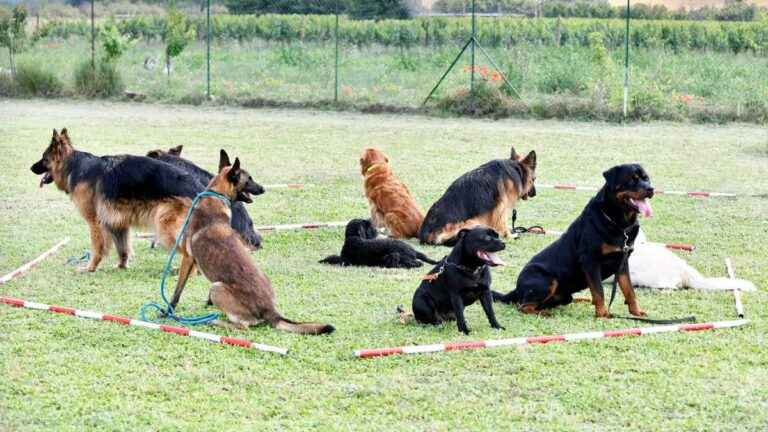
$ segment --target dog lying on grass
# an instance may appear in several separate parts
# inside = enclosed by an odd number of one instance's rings
[[[198,183],[201,192],[214,176],[213,174],[201,168],[189,160],[180,157],[183,147],[181,144],[166,151],[160,150],[155,150],[148,152],[146,156],[155,159],[165,162],[185,171],[191,175]],[[262,240],[260,234],[254,229],[252,220],[242,202],[233,202],[231,209],[232,213],[231,224],[232,228],[239,233],[248,246],[255,250],[261,247]],[[262,188],[262,191],[254,194],[259,195],[264,192]]]
[[[419,228],[423,220],[423,215],[406,185],[394,175],[390,166],[388,157],[382,152],[376,149],[368,148],[363,153],[360,159],[360,164],[362,172],[364,191],[369,203],[371,214],[371,221],[376,228],[386,228],[391,236],[397,238],[412,238],[417,236]]]
[[[505,249],[505,243],[500,240],[497,232],[487,227],[476,227],[471,229],[463,229],[456,234],[457,241],[451,252],[426,275],[414,295],[412,302],[413,315],[418,323],[437,325],[448,320],[456,320],[459,331],[469,335],[469,330],[463,312],[465,307],[479,300],[492,328],[503,329],[496,319],[493,307],[493,301],[491,289],[491,276],[489,267],[505,264],[495,253]]]
[[[634,286],[662,289],[674,289],[687,288],[703,290],[730,290],[755,291],[756,289],[752,282],[741,279],[733,279],[721,277],[707,278],[663,245],[648,242],[641,228],[635,241],[634,250],[629,259],[630,278]]]
[[[451,246],[457,233],[462,229],[476,225],[484,225],[494,229],[503,237],[508,237],[510,233],[507,223],[509,210],[514,208],[518,199],[524,200],[537,194],[534,186],[536,165],[536,154],[533,150],[524,158],[519,157],[512,147],[510,158],[494,160],[464,174],[453,182],[442,196],[430,208],[419,231],[419,238],[422,243]]]
[[[179,272],[179,282],[171,303],[175,307],[178,303],[187,278],[196,266],[212,284],[209,294],[209,301],[225,313],[228,321],[218,320],[213,322],[218,325],[246,329],[250,326],[265,322],[277,329],[303,334],[320,334],[334,332],[334,327],[328,324],[310,323],[298,323],[285,318],[276,309],[274,291],[268,278],[253,262],[248,250],[231,226],[228,204],[215,197],[207,197],[202,199],[192,213],[184,240],[184,249],[189,252],[183,258]],[[232,163],[223,149],[220,154],[219,172],[208,185],[208,190],[222,194],[230,200],[239,199],[249,203],[251,194],[259,191],[259,187],[245,170],[241,169],[239,158]]]
[[[59,133],[54,128],[51,140],[40,160],[33,164],[30,169],[34,174],[41,175],[40,187],[53,182],[59,190],[68,194],[89,227],[91,244],[91,257],[86,266],[78,270],[95,271],[114,241],[118,256],[117,268],[126,268],[132,252],[129,231],[132,226],[153,226],[161,244],[167,248],[173,247],[177,233],[183,223],[190,201],[203,189],[188,173],[163,162],[146,157],[125,155],[109,156],[98,156],[74,149],[66,128]]]
[[[321,263],[337,265],[369,266],[391,268],[413,268],[422,266],[422,261],[432,264],[438,264],[406,243],[398,240],[379,238],[379,233],[370,221],[362,219],[353,219],[347,224],[345,232],[345,240],[340,255],[331,255],[319,261]]]
[[[653,197],[654,191],[647,174],[641,166],[636,164],[615,166],[604,173],[605,184],[563,235],[532,258],[518,276],[516,289],[506,294],[494,293],[494,300],[502,302],[516,304],[521,312],[535,314],[557,306],[570,304],[573,300],[572,294],[589,287],[597,318],[610,318],[609,312],[605,304],[602,281],[615,274],[631,315],[644,317],[645,313],[639,306],[631,283],[629,266],[626,262],[639,231],[638,215],[652,217],[652,210],[648,200]]]

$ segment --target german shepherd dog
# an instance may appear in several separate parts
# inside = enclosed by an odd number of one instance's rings
[[[246,247],[232,228],[230,220],[231,215],[228,204],[214,197],[202,198],[192,213],[184,239],[184,254],[179,273],[179,281],[171,303],[175,307],[178,302],[187,279],[196,266],[213,284],[209,292],[209,301],[225,313],[229,321],[215,320],[216,325],[246,329],[250,326],[265,322],[278,329],[303,334],[320,334],[334,332],[334,327],[328,324],[294,322],[283,317],[276,309],[274,291],[268,278],[254,263]],[[222,149],[220,153],[219,173],[210,182],[207,189],[223,195],[233,201],[238,200],[249,202],[251,194],[257,193],[261,189],[246,171],[241,169],[239,158],[231,163],[226,152]]]
[[[158,234],[161,244],[169,248],[174,245],[176,235],[184,220],[190,201],[199,191],[194,180],[185,172],[163,162],[145,157],[124,155],[99,157],[89,153],[75,150],[65,128],[59,133],[54,129],[50,143],[40,159],[31,166],[31,172],[41,176],[40,187],[53,182],[61,190],[68,194],[89,226],[91,242],[91,258],[87,265],[79,270],[94,272],[114,241],[118,255],[118,268],[126,268],[131,251],[129,229],[133,226],[152,226]]]
[[[363,153],[360,159],[360,163],[363,180],[364,191],[369,203],[371,214],[371,221],[376,228],[386,228],[391,236],[395,238],[411,238],[416,237],[423,220],[423,214],[406,185],[394,175],[387,156],[382,152],[373,148],[368,148]]]
[[[190,174],[199,184],[200,191],[203,191],[214,175],[190,161],[180,157],[183,147],[181,144],[166,151],[160,150],[154,150],[147,153],[147,157],[160,160],[183,170]],[[237,202],[233,202],[231,207],[232,215],[231,225],[234,230],[238,232],[247,245],[254,250],[261,248],[262,239],[260,235],[253,227],[253,222],[248,213],[243,202]],[[264,191],[262,187],[261,192],[254,193],[254,195],[261,195]]]
[[[345,240],[340,255],[332,255],[322,259],[320,263],[345,266],[351,265],[358,266],[370,266],[390,268],[414,268],[422,266],[422,261],[432,264],[438,264],[424,254],[416,250],[407,243],[395,239],[379,238],[379,233],[369,220],[361,219],[353,219],[347,224],[345,232]]]
[[[609,318],[610,314],[605,305],[602,282],[614,274],[631,315],[644,317],[645,313],[638,305],[629,274],[628,259],[639,231],[638,214],[651,218],[652,210],[648,200],[655,194],[648,175],[639,164],[627,164],[614,167],[603,173],[605,184],[563,235],[532,258],[522,270],[517,280],[516,290],[504,295],[494,292],[494,299],[506,303],[515,303],[521,312],[535,314],[560,305],[567,305],[573,301],[572,294],[586,288],[590,289],[596,317]]]
[[[471,229],[463,229],[457,233],[457,241],[450,254],[434,267],[421,283],[414,295],[412,302],[413,313],[417,322],[428,324],[439,324],[447,320],[456,320],[459,331],[468,334],[469,330],[463,312],[465,307],[479,300],[492,328],[503,329],[496,319],[492,304],[491,277],[489,266],[503,265],[505,263],[494,253],[506,249],[497,232],[487,227],[476,227]]]
[[[492,228],[505,238],[511,235],[507,225],[509,209],[514,208],[518,199],[525,200],[536,195],[534,184],[536,176],[536,154],[533,150],[524,158],[519,157],[512,147],[510,159],[494,160],[464,174],[452,183],[443,195],[429,210],[419,230],[419,238],[422,243],[448,246],[452,245],[458,232],[462,229],[478,225],[484,225]]]

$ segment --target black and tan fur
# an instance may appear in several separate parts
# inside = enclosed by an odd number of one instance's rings
[[[458,232],[463,229],[478,225],[488,226],[504,237],[508,237],[510,233],[507,223],[509,210],[514,208],[518,200],[536,196],[535,186],[536,154],[533,150],[524,158],[519,157],[512,147],[510,158],[490,161],[475,169],[464,174],[453,182],[442,196],[429,210],[419,230],[419,239],[423,244],[452,245]]]
[[[129,229],[136,226],[153,227],[157,232],[160,243],[167,247],[172,247],[191,200],[197,193],[187,173],[162,162],[145,157],[124,155],[99,157],[89,153],[76,150],[72,145],[67,130],[63,129],[60,134],[54,129],[50,143],[39,161],[31,166],[31,171],[41,176],[40,187],[53,182],[58,189],[68,194],[89,227],[91,243],[91,258],[83,270],[94,272],[114,242],[118,255],[118,268],[127,267],[131,249]]]
[[[230,224],[231,215],[228,204],[212,196],[201,199],[191,216],[184,241],[185,256],[182,261],[178,285],[171,304],[176,307],[187,279],[196,266],[213,284],[209,293],[209,301],[226,314],[228,321],[217,320],[215,324],[246,329],[250,326],[265,322],[278,329],[303,334],[322,334],[334,331],[334,327],[328,324],[294,322],[283,317],[276,308],[274,291],[266,274],[254,264],[248,250]],[[239,158],[232,165],[223,149],[220,156],[219,172],[208,185],[208,190],[220,193],[232,200],[239,199],[248,202],[250,194],[258,190],[257,185],[246,171],[241,169]]]

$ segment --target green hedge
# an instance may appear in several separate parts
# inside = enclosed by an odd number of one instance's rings
[[[751,51],[765,54],[768,50],[768,20],[758,22],[660,21],[632,21],[630,37],[632,47],[726,51],[738,52]],[[400,46],[458,44],[466,40],[469,30],[468,18],[444,17],[430,17],[402,21],[398,20],[366,21],[341,19],[340,36],[343,43],[361,46],[373,45]],[[334,17],[317,15],[272,15],[250,16],[221,15],[213,18],[213,36],[217,39],[246,41],[256,39],[285,42],[302,41],[328,41],[333,39]],[[558,19],[547,18],[536,19],[512,17],[480,17],[479,22],[479,38],[482,44],[489,47],[511,46],[523,43],[546,45],[554,45]],[[605,37],[605,43],[608,48],[622,47],[624,38],[624,21],[617,19],[572,18],[560,20],[560,44],[588,46],[588,33],[601,32]],[[165,17],[140,17],[119,22],[118,26],[123,33],[146,39],[160,39],[165,29]],[[38,37],[68,38],[73,35],[90,35],[90,27],[88,22],[49,22],[38,33]],[[202,38],[205,34],[205,22],[203,18],[192,18]]]

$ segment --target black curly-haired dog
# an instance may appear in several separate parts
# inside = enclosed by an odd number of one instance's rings
[[[609,318],[610,314],[605,304],[602,282],[614,274],[630,312],[633,316],[642,316],[646,313],[639,307],[629,276],[628,259],[639,231],[638,214],[650,217],[652,212],[649,200],[655,194],[646,171],[639,164],[626,164],[614,167],[604,172],[605,184],[563,235],[532,258],[518,276],[516,289],[506,294],[493,293],[496,301],[515,304],[522,313],[537,314],[554,307],[571,303],[575,292],[590,288],[596,317]]]
[[[180,157],[183,147],[181,144],[166,151],[160,150],[154,150],[147,153],[147,157],[165,162],[183,170],[199,183],[200,191],[204,190],[214,176],[213,174],[201,168],[189,160]],[[232,202],[231,211],[231,227],[237,232],[250,248],[255,249],[259,249],[262,243],[262,239],[259,233],[254,229],[253,222],[248,213],[243,202]],[[262,191],[256,195],[263,193],[263,188]]]
[[[505,264],[495,253],[505,249],[505,243],[501,241],[497,232],[490,228],[481,226],[470,229],[463,229],[456,234],[456,243],[451,252],[426,275],[414,295],[412,303],[413,314],[417,322],[436,325],[448,320],[456,320],[459,331],[468,334],[469,330],[463,313],[463,309],[479,299],[492,328],[503,329],[496,319],[493,307],[490,267]]]
[[[377,238],[379,233],[370,221],[365,219],[353,219],[347,224],[345,232],[345,241],[341,251],[341,255],[331,255],[319,261],[321,263],[337,265],[370,266],[392,268],[413,268],[422,266],[422,261],[435,265],[437,261],[432,260],[406,243],[398,240],[383,238]]]

